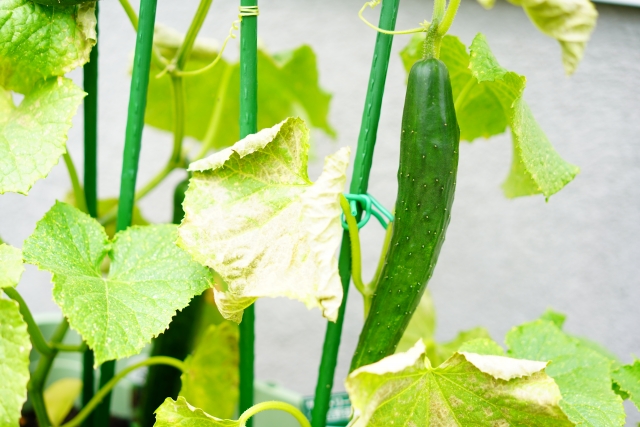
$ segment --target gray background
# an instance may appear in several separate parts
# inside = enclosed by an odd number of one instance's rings
[[[438,267],[430,284],[438,312],[438,338],[449,340],[460,330],[484,324],[499,342],[512,326],[535,318],[550,306],[569,315],[565,329],[604,344],[626,362],[640,354],[640,310],[640,261],[640,198],[639,173],[640,89],[640,8],[598,4],[599,23],[576,74],[569,78],[563,74],[558,43],[536,31],[522,10],[500,0],[493,11],[485,11],[473,1],[465,0],[451,31],[468,45],[478,31],[484,33],[501,65],[527,76],[526,98],[543,129],[562,156],[582,168],[579,177],[546,204],[542,196],[507,200],[499,189],[510,168],[512,149],[508,135],[463,144],[454,213]],[[326,0],[318,2],[286,0],[262,0],[258,31],[267,48],[273,52],[311,43],[318,56],[321,85],[334,94],[329,118],[340,134],[335,142],[318,133],[314,134],[317,159],[310,170],[313,180],[319,173],[323,156],[346,144],[355,149],[375,34],[356,18],[363,0]],[[280,299],[257,302],[257,377],[276,381],[298,393],[313,394],[326,323],[316,311],[307,311],[301,303]],[[117,196],[129,86],[128,65],[134,45],[134,32],[116,0],[101,0],[100,93],[100,197]],[[370,191],[389,208],[395,201],[399,130],[404,94],[404,72],[397,52],[408,42],[408,35],[395,38],[385,95]],[[0,197],[0,236],[18,247],[57,198],[61,200],[70,188],[67,172],[61,164],[34,186],[28,198],[10,193]],[[350,293],[335,389],[341,389],[362,322],[362,299],[354,290]],[[163,166],[171,150],[170,135],[151,129],[145,129],[139,179],[142,184]],[[34,312],[55,311],[48,274],[29,268],[19,287]],[[144,214],[153,221],[169,221],[173,185],[184,177],[178,171],[141,203]],[[185,32],[197,4],[196,0],[164,1],[158,7],[158,21]],[[222,40],[237,12],[236,1],[217,0],[201,34]],[[401,5],[397,28],[410,28],[430,16],[431,2],[404,0]],[[382,232],[375,223],[362,231],[365,277],[375,269]],[[70,151],[78,164],[82,154],[81,113],[69,136]],[[237,40],[228,49],[229,56],[237,56]],[[372,21],[377,22],[377,12],[367,12]],[[631,419],[640,420],[633,409]],[[81,73],[71,73],[80,82]]]

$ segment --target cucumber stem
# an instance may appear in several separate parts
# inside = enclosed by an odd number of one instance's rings
[[[448,7],[444,16],[438,27],[438,34],[441,38],[447,33],[452,24],[456,14],[460,5],[461,0],[450,0]]]

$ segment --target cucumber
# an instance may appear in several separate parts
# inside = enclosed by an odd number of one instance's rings
[[[458,167],[459,133],[449,75],[444,63],[435,58],[421,59],[413,65],[409,75],[402,121],[398,178],[398,192],[391,240],[383,268],[379,277],[369,313],[362,331],[351,365],[351,370],[376,362],[394,352],[410,320],[433,273],[451,216]]]

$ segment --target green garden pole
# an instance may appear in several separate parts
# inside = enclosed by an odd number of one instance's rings
[[[123,158],[120,193],[116,226],[116,231],[122,231],[130,226],[133,213],[135,190],[144,121],[154,30],[157,0],[141,0],[135,52],[133,66]],[[110,393],[97,409],[94,419],[96,427],[108,427],[110,416]],[[115,374],[115,361],[108,361],[101,366],[100,387],[104,386]]]
[[[378,32],[373,57],[365,103],[354,163],[354,170],[350,187],[350,193],[362,194],[367,192],[368,183],[375,145],[383,95],[391,49],[393,36]],[[343,288],[343,299],[336,323],[328,322],[326,331],[324,344],[312,414],[312,427],[325,427],[330,400],[338,354],[350,281],[350,271],[351,265],[349,233],[344,231],[339,258],[339,271]],[[380,16],[379,27],[386,30],[394,30],[400,0],[383,0]]]
[[[84,90],[87,94],[84,100],[84,190],[88,213],[96,219],[98,215],[97,208],[97,135],[98,113],[98,43],[96,39],[96,44],[91,51],[89,61],[83,68],[83,82]],[[94,366],[94,355],[92,350],[88,349],[83,353],[82,396],[82,405],[83,407],[93,398],[95,385]],[[84,427],[93,427],[93,416],[89,415],[82,425]],[[96,1],[95,15],[98,19],[99,5]],[[98,26],[96,22],[96,33],[98,33]]]
[[[257,132],[257,23],[258,5],[257,0],[240,0],[240,9],[242,17],[240,39],[240,138]],[[240,324],[239,355],[239,376],[240,380],[239,413],[243,412],[253,405],[255,324],[255,309],[252,305],[244,310],[243,318]],[[253,419],[249,419],[246,427],[251,427]]]

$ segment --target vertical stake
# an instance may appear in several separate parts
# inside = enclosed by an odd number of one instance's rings
[[[257,132],[257,15],[242,16],[240,39],[240,138]],[[255,307],[252,305],[244,310],[243,318],[240,324],[239,356],[239,374],[240,382],[239,413],[244,412],[253,405],[254,367],[255,321]],[[258,0],[240,0],[240,7],[258,7]],[[252,418],[247,421],[247,427],[252,427]]]
[[[240,139],[258,131],[258,15],[249,16],[243,16],[240,25]],[[245,308],[240,325],[240,414],[253,406],[254,351],[255,341],[255,306]],[[259,0],[240,0],[240,7],[252,6],[257,8]],[[249,419],[246,427],[251,427],[254,419]]]
[[[98,99],[98,26],[99,4],[97,1],[95,8],[96,20],[96,44],[90,52],[89,62],[83,66],[83,82],[84,90],[87,94],[84,100],[84,190],[88,213],[94,218],[98,217],[97,206],[97,153]],[[94,360],[93,350],[88,349],[83,353],[82,394],[82,407],[88,404],[94,394],[95,383]],[[81,425],[84,427],[93,427],[93,414],[90,414]]]
[[[361,194],[366,193],[374,151],[385,83],[393,37],[392,35],[378,33],[375,46],[367,92],[354,163],[354,170],[350,187],[350,193]],[[343,288],[343,299],[336,323],[328,322],[325,337],[312,415],[312,427],[325,427],[335,372],[350,281],[351,258],[348,232],[344,232],[339,258],[339,271]],[[394,30],[400,0],[383,0],[380,15],[379,27],[386,30]]]
[[[153,39],[157,0],[141,0],[139,15],[139,21],[131,82],[121,180],[120,193],[116,226],[116,231],[122,231],[130,226],[133,212],[136,182],[146,104]],[[110,393],[97,409],[94,418],[96,427],[108,427],[110,419]],[[100,385],[101,389],[115,374],[115,361],[108,361],[101,365]]]

